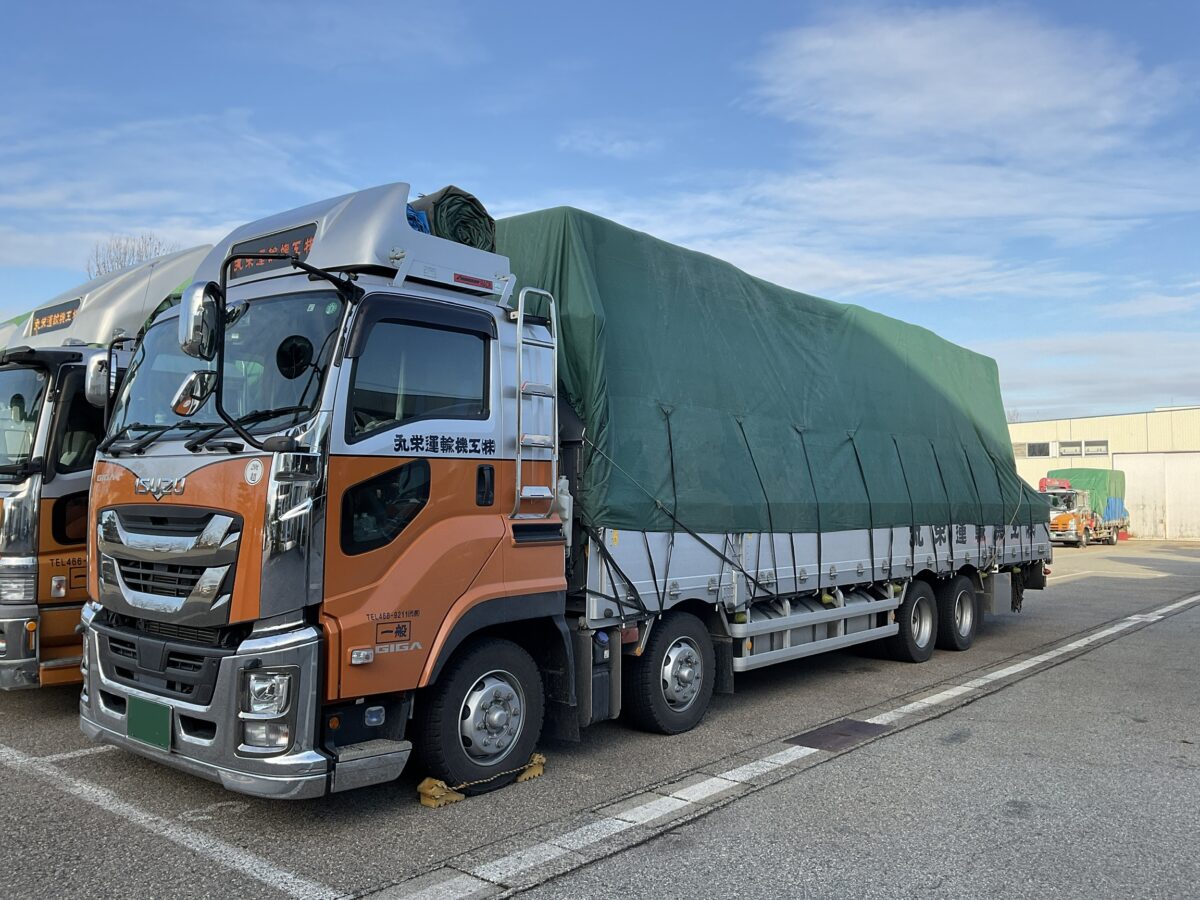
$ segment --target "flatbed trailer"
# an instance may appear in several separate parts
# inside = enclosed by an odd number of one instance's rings
[[[408,184],[393,184],[327,200],[240,227],[215,246],[180,305],[148,329],[118,395],[94,472],[82,727],[89,736],[252,795],[309,798],[397,778],[415,747],[423,770],[468,793],[494,789],[517,778],[543,733],[576,740],[586,726],[624,715],[643,728],[684,732],[703,717],[714,690],[732,691],[735,672],[877,639],[901,660],[926,661],[937,646],[961,650],[973,643],[979,617],[995,599],[1018,607],[1024,588],[1042,588],[1050,547],[1043,509],[1002,452],[1003,412],[991,362],[921,335],[919,341],[985,388],[965,404],[919,399],[943,417],[907,436],[869,428],[829,444],[813,429],[806,454],[792,430],[788,471],[706,468],[730,444],[697,436],[682,413],[676,438],[631,427],[622,386],[662,368],[645,354],[584,361],[599,329],[619,341],[619,309],[609,308],[607,324],[571,277],[556,285],[529,277],[543,229],[584,220],[611,239],[575,242],[592,248],[648,238],[574,211],[550,211],[544,220],[500,223],[499,244],[523,260],[416,231],[407,222]],[[746,415],[738,451],[763,456],[776,447]],[[700,257],[655,241],[653,252],[702,269]],[[803,308],[832,322],[841,307],[808,297]],[[863,464],[852,486],[842,487],[857,455]],[[548,241],[543,258],[564,260],[559,244]]]

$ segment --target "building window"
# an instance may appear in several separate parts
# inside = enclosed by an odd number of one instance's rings
[[[1104,441],[1084,441],[1084,455],[1092,456],[1093,455],[1108,455],[1109,451],[1109,444],[1107,440]]]
[[[1058,443],[1058,455],[1061,457],[1076,456],[1082,456],[1082,441],[1067,441]]]
[[[1039,442],[1035,443],[1031,442],[1026,444],[1026,456],[1033,458],[1046,458],[1050,456],[1050,442]]]

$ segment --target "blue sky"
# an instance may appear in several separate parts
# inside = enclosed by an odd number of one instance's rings
[[[0,318],[24,310],[82,281],[89,249],[109,234],[151,231],[185,246],[215,239],[246,220],[360,187],[401,179],[426,192],[451,182],[474,191],[497,216],[567,202],[723,258],[777,283],[903,317],[998,359],[1007,405],[1027,419],[1200,403],[1200,104],[1199,3],[1059,0],[1037,4],[541,3],[260,2],[126,3],[113,5],[47,2],[7,6],[0,133]]]

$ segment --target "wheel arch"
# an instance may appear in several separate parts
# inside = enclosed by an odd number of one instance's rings
[[[542,674],[547,695],[574,705],[574,657],[570,634],[565,617],[565,592],[547,592],[538,594],[502,596],[477,603],[460,616],[441,645],[421,687],[427,687],[435,683],[449,661],[465,647],[488,637],[509,640],[521,647],[532,656]]]

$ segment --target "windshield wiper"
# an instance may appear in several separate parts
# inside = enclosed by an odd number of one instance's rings
[[[150,426],[155,429],[137,440],[124,444],[118,448],[114,448],[120,453],[130,453],[139,454],[165,434],[170,431],[177,429],[194,430],[205,426],[198,423],[186,421],[180,421],[160,426]]]
[[[100,442],[97,448],[99,452],[107,452],[111,446],[132,430],[137,429],[154,429],[166,427],[164,426],[152,425],[138,422],[134,422],[124,426]]]
[[[309,411],[310,406],[290,406],[253,411],[233,421],[239,426],[245,426],[268,420],[277,416],[292,413]],[[190,451],[196,452],[211,440],[227,428],[231,427],[230,423],[222,422],[203,434],[197,435],[186,442],[184,446]]]

